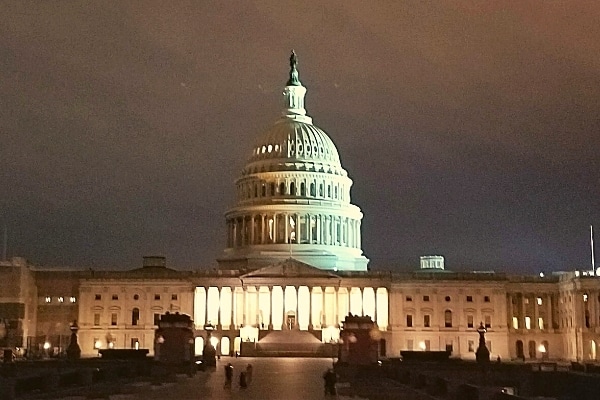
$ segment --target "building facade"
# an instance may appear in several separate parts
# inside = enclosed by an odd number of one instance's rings
[[[546,276],[519,276],[488,272],[457,273],[445,270],[443,256],[422,256],[420,268],[410,273],[369,270],[361,248],[361,209],[351,202],[350,190],[352,182],[329,135],[313,124],[304,107],[305,88],[299,81],[296,55],[291,54],[289,78],[283,91],[284,107],[281,117],[255,143],[240,177],[236,181],[237,203],[226,211],[227,239],[216,270],[183,271],[169,268],[164,257],[144,257],[143,267],[122,271],[101,271],[48,268],[39,270],[21,258],[0,262],[0,347],[11,347],[28,356],[45,357],[60,354],[67,348],[71,324],[77,321],[82,356],[97,356],[99,348],[153,348],[159,316],[167,312],[189,314],[194,320],[196,353],[200,354],[208,339],[223,356],[242,350],[245,342],[260,348],[261,343],[281,343],[289,346],[302,339],[325,344],[339,342],[341,324],[347,315],[369,316],[376,325],[371,337],[378,341],[380,357],[398,357],[401,350],[448,350],[456,358],[475,359],[480,322],[487,330],[488,347],[493,358],[530,360],[547,359],[597,361],[600,336],[600,278],[591,272],[575,272]]]

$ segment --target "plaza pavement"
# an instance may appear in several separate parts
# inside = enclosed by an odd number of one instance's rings
[[[223,357],[217,363],[217,367],[211,371],[198,372],[194,377],[178,376],[176,382],[165,383],[161,385],[153,385],[147,382],[131,383],[102,398],[113,400],[146,400],[165,399],[169,400],[204,399],[258,399],[295,400],[330,399],[335,397],[324,395],[323,374],[332,364],[332,359],[312,358],[235,358]],[[431,397],[420,394],[394,382],[382,380],[377,382],[361,382],[358,386],[340,381],[337,398],[358,400],[367,399],[386,399],[427,400]],[[253,365],[253,378],[247,388],[239,388],[239,374],[249,363]],[[231,361],[234,368],[234,381],[231,389],[224,389],[224,366]],[[86,400],[95,396],[83,395],[56,398],[62,400]]]

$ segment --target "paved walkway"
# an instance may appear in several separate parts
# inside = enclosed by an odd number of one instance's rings
[[[284,399],[297,400],[331,399],[333,396],[325,396],[322,375],[332,364],[331,359],[301,358],[224,358],[218,361],[216,370],[199,372],[194,377],[178,376],[176,383],[168,383],[157,386],[147,382],[130,384],[115,389],[107,398],[111,400],[149,400],[166,399],[170,400],[201,399]],[[393,382],[392,381],[362,383],[360,388],[351,387],[349,383],[340,382],[337,399],[351,399],[355,400],[374,399],[393,399],[416,400],[431,399]],[[239,388],[239,374],[249,362],[253,365],[253,379],[247,388]],[[234,368],[234,381],[231,389],[224,389],[224,366],[230,361]],[[89,394],[80,396],[59,397],[60,400],[86,400],[90,398]]]

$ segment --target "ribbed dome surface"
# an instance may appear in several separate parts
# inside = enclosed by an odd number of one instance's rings
[[[246,172],[252,173],[265,169],[257,167],[261,165],[270,164],[274,166],[283,162],[289,164],[290,162],[313,163],[322,167],[316,169],[339,174],[343,170],[341,164],[337,148],[333,142],[325,132],[312,124],[288,118],[282,118],[270,129],[262,135],[256,142],[246,166]]]

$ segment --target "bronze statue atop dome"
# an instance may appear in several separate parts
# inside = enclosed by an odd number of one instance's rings
[[[298,60],[297,56],[294,50],[292,50],[291,53],[289,60],[290,62],[290,75],[289,79],[287,83],[287,86],[301,86],[301,82],[299,80],[298,72],[297,68]]]

